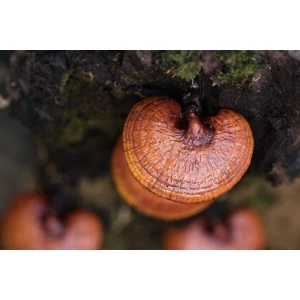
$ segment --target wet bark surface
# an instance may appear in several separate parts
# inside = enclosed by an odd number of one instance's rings
[[[38,142],[38,154],[41,186],[51,191],[60,204],[65,197],[79,204],[94,207],[106,221],[107,228],[111,233],[107,239],[105,247],[112,249],[157,249],[160,244],[160,233],[166,223],[141,216],[130,209],[120,199],[112,183],[110,173],[110,160],[112,148],[116,139],[121,132],[126,116],[134,104],[146,97],[154,95],[169,95],[184,106],[191,98],[190,93],[196,97],[204,115],[214,115],[220,108],[227,108],[241,113],[249,122],[253,132],[255,141],[254,154],[248,174],[262,176],[275,185],[291,181],[300,174],[300,56],[298,51],[41,51],[13,52],[10,59],[10,74],[6,80],[6,89],[3,95],[10,100],[10,109],[13,116],[20,120],[31,131]],[[149,243],[145,242],[147,236]]]

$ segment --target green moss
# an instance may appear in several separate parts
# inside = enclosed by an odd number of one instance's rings
[[[74,71],[74,70],[72,67],[69,71],[64,74],[63,75],[61,79],[60,91],[63,92],[66,85],[70,77],[70,76]]]
[[[96,84],[94,81],[94,76],[91,72],[87,72],[85,71],[80,67],[72,67],[61,77],[60,91],[62,95],[62,98],[64,98],[67,100],[75,94],[75,96],[82,91],[84,91],[86,87],[93,88],[94,85],[94,88]]]
[[[223,62],[223,66],[222,70],[218,70],[212,77],[213,85],[230,84],[238,85],[239,86],[243,85],[250,76],[253,76],[259,64],[258,61],[258,57],[255,51],[218,51],[218,56],[221,60]]]
[[[60,134],[57,138],[58,144],[63,147],[77,143],[83,140],[86,130],[91,129],[97,129],[107,134],[107,136],[113,140],[117,135],[120,131],[124,124],[124,118],[108,118],[110,119],[104,118],[105,119],[99,118],[83,120],[75,117],[70,119],[69,123],[65,126],[63,128]]]
[[[168,73],[172,73],[172,76],[177,76],[187,81],[194,79],[198,75],[200,71],[199,56],[200,58],[200,51],[191,51],[182,50],[178,51],[167,51],[163,52],[162,57],[163,62],[168,66]]]
[[[79,119],[74,118],[65,126],[62,132],[58,141],[58,143],[63,145],[66,144],[72,144],[80,142],[83,138],[85,133],[85,125],[83,121]]]
[[[95,81],[94,76],[91,72],[86,72],[79,66],[70,68],[62,77],[59,87],[59,92],[53,95],[45,104],[41,111],[51,112],[51,115],[54,116],[55,122],[47,122],[47,137],[40,137],[48,142],[55,143],[59,147],[65,148],[83,140],[88,129],[97,129],[106,133],[113,139],[120,129],[123,124],[124,120],[120,118],[115,118],[115,107],[110,103],[108,99],[102,99],[99,95],[99,89],[98,85]]]
[[[107,134],[110,138],[114,139],[118,133],[119,133],[121,128],[123,128],[124,122],[125,120],[126,119],[118,117],[120,118],[98,119],[94,119],[88,120],[88,121],[85,125],[90,128],[96,128]]]
[[[275,200],[275,197],[272,195],[270,193],[267,189],[265,184],[259,183],[256,189],[256,191],[248,200],[248,205],[253,207],[259,210],[267,207],[272,204]]]

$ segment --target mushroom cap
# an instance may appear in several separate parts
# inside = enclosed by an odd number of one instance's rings
[[[87,210],[81,209],[69,214],[63,222],[55,216],[51,216],[47,217],[48,209],[48,200],[45,195],[37,193],[28,193],[19,196],[15,199],[4,215],[1,228],[1,241],[4,248],[12,250],[92,250],[100,248],[103,240],[103,225],[95,214]]]
[[[172,98],[165,96],[148,97],[136,104],[130,112],[125,123],[123,134],[123,140],[126,160],[133,175],[142,185],[152,192],[161,197],[181,203],[199,203],[213,200],[231,189],[242,177],[250,165],[254,144],[251,128],[243,116],[233,111],[226,109],[220,110],[216,116],[207,118],[201,123],[193,110],[188,118],[184,119],[180,105]]]
[[[163,242],[164,240],[164,249],[169,250],[255,250],[264,249],[266,244],[266,236],[263,222],[259,214],[254,210],[250,208],[246,208],[242,209],[238,209],[229,215],[225,223],[216,223],[209,231],[207,221],[204,217],[200,217],[181,228],[168,228],[164,233]]]
[[[171,201],[158,196],[154,194],[141,185],[137,181],[131,173],[126,162],[122,140],[122,136],[120,136],[117,141],[114,148],[112,158],[112,169],[113,179],[116,185],[116,187],[119,193],[126,202],[137,211],[148,216],[158,219],[169,221],[183,219],[198,213],[208,207],[212,202],[201,203],[197,204],[185,204]]]

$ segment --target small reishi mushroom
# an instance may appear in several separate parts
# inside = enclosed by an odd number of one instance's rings
[[[242,115],[227,109],[220,110],[216,116],[206,118],[200,122],[197,105],[191,104],[183,112],[178,102],[168,96],[156,96],[147,98],[136,104],[130,112],[125,123],[123,134],[123,140],[126,160],[132,173],[139,183],[158,196],[171,200],[183,203],[199,203],[213,200],[231,189],[242,177],[250,165],[254,144],[251,128]]]
[[[113,179],[116,185],[118,191],[124,200],[137,211],[154,218],[165,220],[177,220],[189,217],[203,210],[213,202],[209,202],[196,204],[185,204],[171,201],[160,197],[154,194],[141,185],[137,181],[131,173],[126,162],[124,154],[124,150],[121,135],[115,145],[112,156],[112,169]]]
[[[49,213],[48,200],[44,194],[40,193],[25,193],[15,198],[13,202],[4,215],[1,226],[1,241],[4,248],[10,250],[95,250],[101,248],[103,237],[103,226],[101,222],[95,214],[85,209],[80,209],[73,212],[68,215],[62,220],[53,214]]]
[[[183,228],[169,228],[164,232],[163,239],[163,247],[167,250],[255,250],[264,249],[266,244],[266,236],[263,222],[259,214],[254,210],[250,208],[241,208],[231,213],[224,223],[219,223],[209,226],[207,219],[200,217],[191,222]]]

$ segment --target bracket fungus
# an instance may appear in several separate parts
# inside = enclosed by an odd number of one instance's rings
[[[137,181],[131,173],[125,159],[122,137],[120,136],[117,141],[114,148],[112,158],[112,172],[114,181],[118,191],[124,200],[137,211],[141,213],[157,219],[160,219],[168,221],[173,220],[177,220],[189,217],[203,210],[212,203],[210,202],[195,204],[185,204],[171,201],[160,197],[151,192],[141,185]]]
[[[266,240],[266,236],[263,222],[259,214],[254,210],[250,208],[241,208],[231,213],[224,222],[220,222],[210,225],[208,220],[202,216],[196,219],[184,227],[180,228],[167,228],[163,236],[164,249],[169,250],[257,250],[265,248]]]
[[[103,225],[95,214],[85,209],[80,209],[70,213],[63,219],[50,212],[48,200],[45,195],[38,193],[27,193],[16,197],[13,202],[4,215],[1,226],[1,241],[4,248],[10,250],[95,250],[100,248],[103,240]]]
[[[236,112],[226,109],[220,110],[217,115],[200,120],[197,105],[191,104],[182,111],[180,104],[168,96],[156,96],[147,98],[137,103],[130,112],[126,120],[123,132],[123,138],[125,157],[132,174],[140,184],[158,196],[177,202],[186,203],[200,203],[213,200],[231,189],[241,178],[249,167],[253,152],[254,143],[251,128],[243,116]]]

